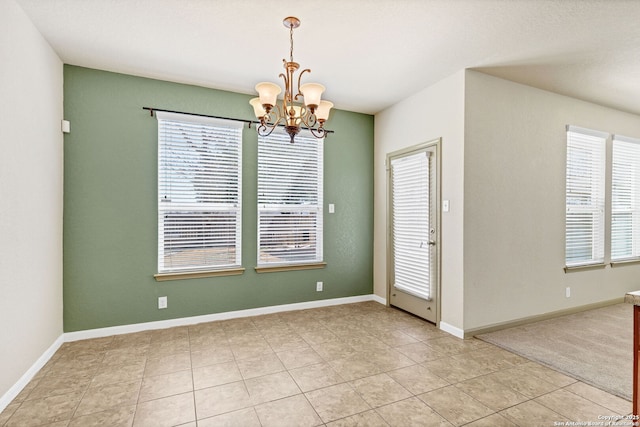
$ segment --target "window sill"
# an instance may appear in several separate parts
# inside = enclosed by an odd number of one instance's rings
[[[171,273],[159,273],[154,275],[155,281],[165,281],[189,279],[203,278],[210,277],[225,276],[240,275],[244,273],[245,269],[241,267],[239,268],[231,268],[218,270],[200,271],[183,272]]]
[[[640,258],[633,258],[629,259],[615,261],[611,261],[610,263],[611,267],[618,267],[627,265],[640,264]]]
[[[606,268],[607,264],[602,263],[598,263],[596,264],[587,264],[571,266],[565,266],[564,269],[565,273],[569,273],[570,272],[587,270],[602,269]]]
[[[300,264],[279,265],[269,266],[258,266],[254,268],[257,273],[268,273],[272,272],[293,271],[300,270],[321,269],[326,267],[325,261],[320,263]]]

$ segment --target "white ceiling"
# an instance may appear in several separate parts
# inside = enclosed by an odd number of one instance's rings
[[[294,33],[294,60],[313,71],[304,81],[316,81],[327,86],[325,97],[335,103],[337,108],[367,113],[375,113],[464,68],[471,68],[511,80],[630,112],[640,115],[640,0],[226,0],[16,0],[65,63],[87,67],[252,94],[254,85],[261,81],[279,81],[283,58],[289,57],[289,33],[282,23],[283,18],[290,15],[299,17],[303,24]]]

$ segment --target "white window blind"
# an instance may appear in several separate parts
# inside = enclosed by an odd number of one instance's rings
[[[301,132],[292,144],[288,135],[276,131],[269,136],[258,138],[258,266],[295,264],[321,262],[323,258],[323,140],[308,136]]]
[[[421,298],[430,300],[430,258],[431,254],[430,245],[430,217],[429,182],[430,172],[428,152],[421,152],[415,154],[395,159],[391,163],[393,200],[392,205],[393,237],[394,269],[394,287]]]
[[[640,257],[640,140],[615,135],[613,139],[612,168],[612,212],[611,235],[611,260],[620,260]]]
[[[158,222],[159,226],[158,241],[158,273],[169,273],[210,270],[241,265],[241,163],[242,123],[173,113],[156,112],[158,123]]]
[[[605,181],[605,146],[608,135],[600,132],[570,126],[567,130],[566,200],[566,266],[572,266],[599,263],[604,262]]]

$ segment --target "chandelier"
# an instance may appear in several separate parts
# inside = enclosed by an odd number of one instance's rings
[[[259,136],[269,136],[277,126],[282,125],[293,143],[295,137],[303,127],[308,129],[315,138],[324,138],[326,134],[324,123],[328,119],[330,110],[334,105],[330,102],[320,98],[326,87],[316,83],[310,83],[300,84],[302,76],[305,72],[311,72],[310,68],[301,71],[297,78],[297,85],[294,86],[295,73],[300,68],[299,64],[293,61],[293,29],[300,26],[300,20],[295,17],[288,17],[283,20],[284,26],[290,29],[290,61],[282,60],[286,73],[282,73],[278,76],[283,77],[285,90],[283,98],[278,105],[278,95],[282,92],[281,87],[276,84],[268,82],[258,83],[255,88],[260,97],[253,98],[250,102],[260,123],[257,129]],[[302,96],[304,104],[295,102]]]

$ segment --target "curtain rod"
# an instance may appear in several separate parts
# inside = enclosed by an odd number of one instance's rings
[[[184,112],[164,109],[152,107],[142,107],[142,109],[150,111],[150,116],[153,117],[155,111],[182,114],[195,116],[227,120],[236,121],[240,122],[247,123],[250,129],[252,124],[260,124],[259,121],[234,118],[224,117],[220,116],[208,115],[196,113]],[[326,133],[334,133],[334,130],[325,130]],[[307,129],[308,128],[300,127],[303,129]],[[282,124],[278,126],[283,126]]]
[[[235,121],[247,123],[250,128],[252,123],[259,124],[259,121],[255,121],[233,118],[201,114],[171,110],[164,109],[152,107],[143,107],[143,110],[147,110],[150,111],[150,116],[153,117],[155,111],[173,113],[189,115],[201,117],[220,119]]]

